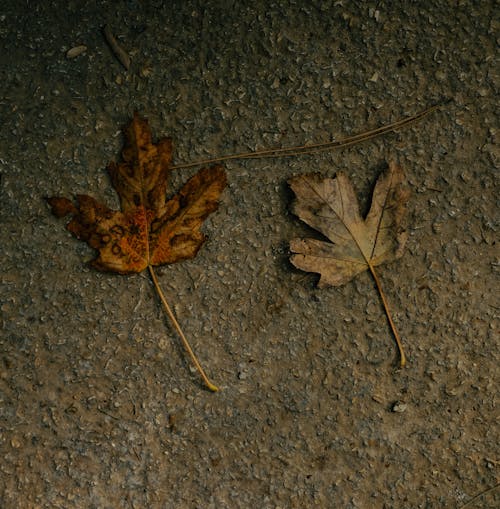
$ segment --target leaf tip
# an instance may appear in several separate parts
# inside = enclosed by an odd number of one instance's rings
[[[56,217],[61,218],[66,216],[70,214],[76,214],[77,210],[73,203],[69,199],[62,197],[45,197],[46,200],[51,208],[51,211]]]

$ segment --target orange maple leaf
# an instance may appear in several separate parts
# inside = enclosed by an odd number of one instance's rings
[[[68,198],[54,197],[48,199],[54,214],[60,217],[72,214],[72,218],[66,227],[74,236],[85,241],[100,253],[92,263],[96,269],[124,274],[143,271],[150,265],[155,266],[172,263],[194,257],[207,237],[199,231],[204,219],[218,207],[218,199],[226,184],[225,172],[220,165],[202,169],[189,180],[175,196],[166,202],[167,183],[172,156],[172,140],[164,137],[155,144],[151,141],[151,133],[147,121],[135,114],[133,119],[124,130],[125,144],[122,154],[123,161],[119,163],[111,162],[107,167],[112,183],[120,198],[121,211],[114,211],[88,195],[77,195],[77,207]]]
[[[217,209],[220,195],[226,184],[226,174],[221,165],[204,168],[188,180],[177,194],[166,201],[167,184],[172,158],[172,142],[170,138],[163,138],[152,144],[151,132],[147,121],[135,113],[133,119],[124,129],[125,142],[120,163],[110,162],[107,167],[113,186],[120,197],[121,211],[112,210],[89,195],[77,195],[77,204],[64,197],[47,198],[52,210],[57,217],[72,216],[66,228],[77,238],[85,241],[99,253],[91,263],[96,269],[124,274],[140,272],[148,268],[156,288],[165,307],[195,364],[208,387],[217,390],[207,379],[182,332],[159,287],[153,267],[193,258],[207,238],[199,229],[206,217]]]

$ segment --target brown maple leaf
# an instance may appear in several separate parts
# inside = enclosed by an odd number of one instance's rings
[[[218,165],[202,169],[185,183],[181,190],[170,199],[166,200],[167,184],[172,158],[172,141],[168,138],[163,138],[152,144],[151,132],[147,121],[135,113],[133,119],[124,129],[125,143],[122,153],[122,163],[111,162],[107,167],[113,186],[120,197],[121,211],[112,210],[88,195],[78,195],[76,204],[67,198],[59,197],[47,198],[53,212],[57,217],[72,216],[66,228],[77,238],[85,241],[99,253],[91,263],[96,269],[124,274],[139,272],[148,269],[164,306],[191,357],[208,387],[213,390],[218,390],[207,378],[179,326],[160,289],[153,267],[193,258],[207,238],[199,229],[206,217],[217,209],[219,197],[226,184],[226,175],[222,166]]]
[[[320,274],[319,287],[344,285],[356,275],[366,270],[370,271],[376,283],[388,319],[399,349],[401,366],[405,366],[406,360],[399,335],[392,320],[386,298],[375,270],[376,266],[399,258],[402,254],[407,235],[402,226],[409,193],[405,185],[402,167],[390,162],[388,170],[379,177],[373,192],[371,208],[365,220],[360,215],[358,201],[349,178],[340,172],[333,178],[324,178],[317,174],[296,176],[288,181],[297,198],[292,205],[292,211],[303,221],[323,234],[330,242],[313,239],[295,239],[290,242],[291,262],[299,269]]]

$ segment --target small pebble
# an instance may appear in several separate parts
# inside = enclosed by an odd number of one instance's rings
[[[408,406],[407,404],[401,401],[397,401],[392,405],[391,410],[392,412],[397,413],[402,413],[406,411]]]
[[[84,53],[87,51],[87,47],[84,45],[80,45],[69,49],[66,53],[66,58],[71,59],[75,58]]]
[[[437,81],[441,81],[441,82],[446,80],[447,78],[447,77],[446,73],[441,70],[437,70],[435,73],[435,77]]]
[[[441,232],[443,223],[438,221],[435,221],[432,225],[432,231],[437,234]]]

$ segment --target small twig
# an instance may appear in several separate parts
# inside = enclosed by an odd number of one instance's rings
[[[476,495],[467,502],[459,507],[459,509],[462,509],[468,506],[475,501],[485,495],[494,491],[500,487],[500,483],[496,485],[483,491]]]
[[[125,68],[127,70],[129,70],[130,64],[130,58],[123,48],[119,45],[111,31],[109,25],[105,25],[103,32],[106,40],[113,52],[116,57]]]
[[[200,160],[190,163],[174,165],[169,169],[182,169],[224,161],[239,159],[273,158],[282,157],[287,157],[343,148],[371,139],[382,136],[384,134],[398,130],[422,119],[426,116],[435,111],[441,109],[444,105],[435,105],[414,115],[383,126],[335,141],[280,148],[268,149],[244,153],[234,154],[211,159]]]
[[[149,271],[156,290],[165,310],[171,321],[175,329],[179,335],[186,350],[208,389],[214,392],[216,392],[220,389],[210,381],[205,373],[189,343],[184,335],[176,318],[166,300],[160,286],[152,266],[148,265]]]

